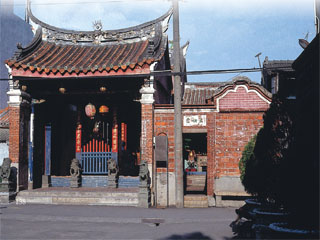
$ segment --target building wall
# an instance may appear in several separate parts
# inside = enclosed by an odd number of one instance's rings
[[[196,133],[207,132],[207,157],[208,161],[207,172],[207,194],[212,196],[214,192],[214,179],[224,176],[240,176],[238,163],[242,155],[242,152],[246,144],[259,130],[263,125],[263,112],[247,112],[219,113],[208,110],[210,112],[202,112],[206,110],[200,109],[191,111],[187,109],[183,111],[183,116],[198,115],[206,115],[206,126],[197,126],[183,127],[183,133]],[[168,136],[168,168],[159,168],[158,167],[157,172],[166,173],[168,169],[168,173],[174,173],[175,169],[174,156],[174,116],[173,109],[155,109],[154,136],[164,135]]]
[[[263,112],[232,112],[228,113],[217,113],[215,120],[215,138],[213,150],[214,152],[216,168],[216,172],[215,177],[228,176],[239,176],[240,174],[238,164],[245,146],[250,139],[256,134],[263,125]]]
[[[206,123],[198,124],[190,124],[193,126],[187,126],[183,122],[183,133],[207,133],[207,191],[208,199],[215,197],[215,187],[218,191],[244,193],[243,187],[239,184],[240,180],[240,174],[238,165],[245,146],[250,139],[256,134],[263,125],[263,114],[269,107],[271,97],[259,90],[259,87],[244,83],[225,86],[209,104],[200,106],[183,106],[183,119],[192,116],[198,118],[205,115]],[[175,185],[174,178],[175,172],[174,149],[174,110],[173,106],[166,106],[156,105],[154,111],[154,136],[165,135],[168,137],[168,163],[167,168],[157,168],[156,170],[158,175],[165,175],[169,176],[167,182],[162,180],[164,184],[161,188],[157,187],[158,194],[157,199],[159,199],[158,204],[165,204],[174,205],[174,189]],[[161,185],[161,181],[157,181],[157,184]],[[239,186],[233,189],[233,185]],[[168,194],[162,194],[168,191]]]

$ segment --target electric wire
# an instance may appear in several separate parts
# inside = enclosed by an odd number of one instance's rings
[[[174,76],[178,75],[182,76],[191,75],[199,75],[218,74],[241,73],[256,72],[260,72],[265,69],[268,70],[274,71],[275,70],[288,70],[288,67],[275,67],[271,68],[245,68],[233,69],[211,70],[202,70],[194,71],[178,72],[174,72],[171,70],[167,70],[153,71],[149,73],[145,74],[125,75],[120,75],[93,76],[87,77],[87,80],[88,79],[92,79],[97,78],[95,79],[112,78],[130,78],[145,77],[149,77],[153,76],[155,77],[170,76]],[[23,76],[16,77],[19,78],[36,80],[53,79],[58,80],[57,78],[43,77],[29,77],[23,78]],[[72,76],[68,77],[62,77],[62,79],[85,79],[86,77],[84,76]],[[16,80],[18,79],[1,78],[0,81]]]
[[[106,0],[102,1],[77,1],[71,2],[73,1],[54,2],[31,2],[32,6],[36,5],[39,6],[46,6],[53,5],[51,6],[58,5],[70,5],[89,4],[98,4],[117,3],[122,3],[129,2],[128,0]],[[154,0],[135,0],[133,1],[141,2],[154,2]],[[14,6],[25,6],[25,3],[15,3]],[[11,4],[1,4],[1,6],[11,6]],[[161,0],[163,2],[171,2],[171,0]],[[159,1],[161,1],[160,0],[156,0]]]

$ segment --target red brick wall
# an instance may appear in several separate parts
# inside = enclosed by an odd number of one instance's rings
[[[20,134],[19,129],[20,131],[20,107],[9,107],[9,157],[12,161],[13,163],[17,163],[19,162]]]
[[[215,138],[214,151],[216,167],[216,177],[225,176],[237,176],[241,173],[239,173],[238,163],[242,155],[244,147],[254,134],[256,134],[263,125],[263,112],[250,113],[246,112],[241,113],[237,113],[217,113],[215,120]]]
[[[168,138],[168,171],[170,172],[174,172],[175,170],[174,155],[174,116],[173,112],[169,113],[159,113],[155,112],[154,117],[154,136],[166,135]],[[165,169],[157,169],[158,172],[164,172],[167,170]]]
[[[28,152],[29,120],[30,111],[29,107],[23,106],[24,107],[14,106],[9,106],[9,157],[13,163],[18,163],[18,191],[22,190],[27,189],[28,185]]]
[[[198,129],[206,129],[207,133],[207,154],[208,158],[207,173],[207,194],[212,197],[214,190],[214,178],[222,176],[239,176],[239,172],[238,163],[242,155],[242,152],[247,142],[251,139],[253,135],[257,133],[263,124],[263,112],[241,112],[223,113],[212,112],[208,113],[194,113],[194,115],[207,115],[207,126],[203,127],[196,127]],[[171,108],[168,113],[155,111],[154,120],[154,130],[155,136],[167,134],[168,138],[168,172],[175,172],[174,153],[174,115]],[[195,128],[193,127],[183,127],[184,132]],[[165,172],[167,169],[157,169],[158,172]],[[190,113],[185,113],[184,115],[190,115]]]
[[[236,90],[226,91],[218,97],[219,101],[216,102],[217,106],[217,110],[213,111],[212,106],[204,107],[199,107],[188,112],[183,108],[183,116],[190,115],[206,115],[207,122],[206,126],[188,127],[183,127],[183,132],[191,132],[187,130],[195,129],[206,130],[207,134],[207,155],[208,159],[207,172],[207,194],[213,197],[214,189],[214,179],[223,176],[240,176],[238,164],[244,148],[247,143],[259,130],[263,125],[263,114],[269,107],[268,99],[263,100],[261,94],[256,90],[247,90],[244,86],[240,86]],[[174,153],[174,116],[173,107],[157,107],[154,114],[154,135],[168,135],[168,172],[175,172]],[[160,172],[165,172],[167,169],[156,169]]]
[[[207,165],[207,195],[212,196],[213,196],[214,181],[214,177],[216,170],[214,146],[215,140],[215,117],[216,113],[212,113],[207,115]]]
[[[247,89],[243,86],[239,86],[236,90],[227,91],[225,95],[220,99],[219,100],[219,111],[264,111],[268,109],[269,105],[266,101],[262,100],[259,96],[257,91],[253,90],[249,90],[247,93]]]
[[[151,104],[142,104],[141,107],[141,137],[140,141],[141,153],[141,160],[145,160],[150,164],[152,163],[153,155],[153,105]]]

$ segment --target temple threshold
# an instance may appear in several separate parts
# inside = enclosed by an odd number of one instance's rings
[[[53,187],[49,188],[42,188],[22,191],[17,194],[16,200],[16,204],[54,204],[77,205],[95,205],[118,206],[131,206],[138,207],[139,203],[139,188],[111,188],[105,187],[89,188],[81,187],[83,188],[60,187]]]

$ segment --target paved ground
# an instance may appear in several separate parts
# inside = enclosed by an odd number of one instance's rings
[[[44,205],[16,205],[12,203],[8,205],[0,205],[0,239],[43,239],[47,240],[52,239],[203,239],[224,240],[233,238],[233,234],[229,225],[235,218],[234,208],[216,208],[194,209],[146,209],[131,207],[82,206]]]

